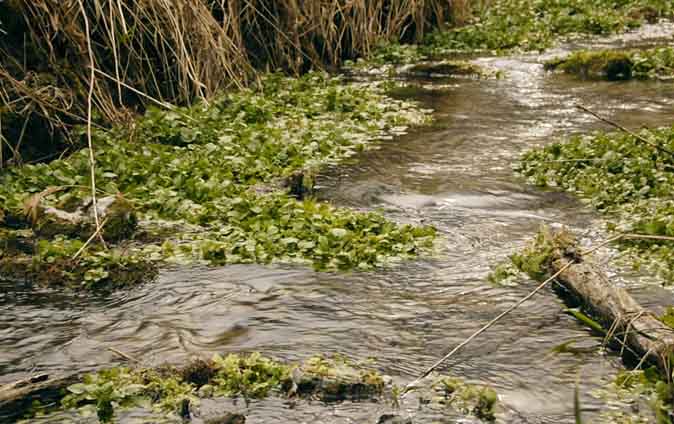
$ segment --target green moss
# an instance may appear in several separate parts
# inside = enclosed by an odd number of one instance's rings
[[[665,315],[664,313],[660,318],[660,320],[668,326],[672,328],[674,328],[674,307],[671,306],[666,309]]]
[[[623,51],[612,51],[608,50],[598,51],[584,51],[576,52],[565,58],[559,58],[546,62],[545,67],[549,70],[556,70],[590,79],[624,80],[633,79],[661,79],[674,77],[674,49],[666,47],[645,50]]]
[[[244,395],[248,397],[257,398],[267,396],[272,389],[279,390],[290,381],[291,367],[274,361],[257,354],[253,354],[249,356],[242,356],[230,354],[225,357],[215,356],[213,361],[216,372],[213,381],[216,394],[226,396]]]
[[[487,279],[491,284],[496,285],[503,285],[507,284],[513,280],[519,275],[521,271],[514,265],[512,260],[499,264],[491,271],[487,278]]]
[[[313,265],[317,269],[367,269],[384,264],[389,259],[410,258],[431,247],[435,232],[432,228],[394,224],[377,213],[362,213],[330,206],[305,197],[310,194],[313,171],[324,164],[336,163],[361,151],[381,137],[428,121],[427,113],[412,103],[387,98],[377,87],[349,84],[322,74],[309,74],[298,80],[271,74],[263,78],[259,87],[226,94],[210,103],[169,110],[152,109],[133,127],[94,132],[97,184],[102,193],[123,193],[125,204],[132,205],[139,219],[149,222],[169,222],[174,228],[191,227],[191,231],[136,249],[137,256],[148,260],[201,261],[214,265],[280,261],[299,261]],[[0,174],[0,209],[21,217],[25,201],[36,193],[46,192],[39,204],[46,208],[72,204],[87,198],[90,184],[88,151],[84,149],[63,160],[11,169]],[[97,243],[90,247],[92,257],[109,257]],[[271,193],[255,189],[261,186],[275,187]],[[120,228],[113,222],[110,228],[115,233]],[[65,239],[75,242],[73,233]]]
[[[200,398],[216,396],[232,397],[261,398],[273,395],[284,397],[297,396],[311,397],[316,396],[325,401],[374,398],[383,392],[383,380],[376,371],[356,368],[345,360],[338,358],[313,357],[301,365],[285,364],[254,353],[249,355],[230,354],[224,357],[215,355],[211,361],[196,360],[183,368],[168,366],[152,369],[113,368],[85,376],[82,382],[67,387],[68,394],[61,401],[62,409],[79,409],[86,413],[94,409],[103,421],[112,419],[116,411],[133,407],[150,408],[156,412],[171,415],[183,415],[190,405],[198,405]]]
[[[349,62],[344,66],[347,70],[372,74],[382,74],[392,77],[397,75],[453,77],[459,76],[481,78],[500,77],[500,73],[494,72],[468,61],[460,60],[438,60],[433,56],[424,52],[424,48],[416,45],[409,45],[387,44],[378,48],[370,57],[362,58],[355,62]],[[392,50],[401,54],[390,54]]]
[[[542,227],[535,237],[523,250],[512,255],[511,258],[512,263],[518,270],[527,274],[532,278],[536,280],[543,280],[550,272],[551,261],[556,257],[556,253],[561,252],[565,252],[575,245],[575,240],[572,234],[566,231],[553,231],[548,227]]]
[[[532,150],[524,155],[518,169],[532,183],[543,187],[560,188],[577,195],[609,217],[608,229],[651,236],[674,237],[674,202],[670,201],[674,183],[674,158],[669,154],[653,148],[630,135],[622,133],[600,133],[590,136],[575,136],[565,142],[558,142],[544,148]],[[674,278],[674,243],[666,240],[628,239],[620,241],[620,245],[626,249],[635,267],[648,266],[670,281]],[[669,150],[674,152],[674,127],[654,130],[643,130],[640,135]]]
[[[138,219],[132,203],[122,196],[118,194],[110,204],[104,211],[102,218],[105,224],[102,230],[103,239],[115,242],[125,240],[132,237],[138,225]],[[88,234],[93,234],[93,231],[89,231]]]
[[[14,243],[20,243],[21,250],[0,249],[0,276],[6,278],[32,281],[43,286],[63,286],[90,289],[112,289],[136,285],[142,282],[152,281],[157,275],[157,264],[136,248],[131,247],[121,248],[84,250],[78,257],[74,257],[84,243],[80,241],[58,236],[51,240],[36,240],[28,237]]]
[[[444,398],[441,402],[447,405],[450,405],[465,413],[471,413],[482,420],[493,421],[495,417],[496,408],[498,403],[498,396],[495,390],[489,387],[480,386],[468,384],[461,379],[453,377],[444,377],[439,379],[435,382],[434,387],[442,392]]]
[[[468,76],[485,77],[490,75],[490,73],[478,65],[466,61],[448,60],[443,60],[445,61],[421,63],[416,64],[407,69],[408,73],[429,76],[437,75],[442,76],[455,76],[459,75]]]
[[[327,357],[323,356],[315,356],[307,360],[299,369],[299,373],[296,379],[297,393],[305,395],[312,395],[324,401],[330,402],[348,400],[356,401],[366,399],[376,398],[383,394],[384,386],[383,377],[375,370],[364,368],[340,356]]]

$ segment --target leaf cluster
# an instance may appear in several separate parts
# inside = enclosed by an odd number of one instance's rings
[[[674,236],[674,201],[670,200],[674,185],[674,157],[647,144],[631,135],[623,133],[598,133],[590,136],[579,136],[525,153],[517,169],[533,184],[543,187],[560,188],[577,195],[594,207],[610,216],[609,229],[641,234],[648,236]],[[636,267],[644,264],[653,267],[667,279],[673,278],[674,252],[672,242],[664,240],[626,240],[621,244],[635,254],[633,258]],[[674,127],[651,130],[643,130],[640,135],[666,150],[674,151]]]
[[[387,135],[400,133],[409,126],[428,122],[427,113],[412,103],[388,98],[376,87],[345,83],[324,74],[311,73],[299,78],[290,78],[275,74],[265,76],[258,87],[230,92],[211,102],[167,110],[152,109],[132,127],[119,127],[94,132],[97,185],[103,194],[121,193],[145,221],[167,221],[179,226],[197,226],[199,231],[176,235],[173,241],[140,249],[137,253],[151,259],[169,259],[202,260],[215,265],[256,262],[267,263],[275,260],[308,262],[318,269],[370,268],[381,264],[391,257],[410,257],[431,246],[435,231],[431,228],[394,224],[377,213],[362,213],[330,206],[311,199],[299,200],[289,194],[276,191],[271,194],[261,193],[259,187],[276,187],[279,180],[299,172],[307,175],[319,166],[342,161]],[[42,199],[43,205],[64,208],[75,200],[86,199],[90,185],[88,152],[85,148],[64,159],[7,170],[0,175],[0,210],[19,217],[26,199],[51,187],[57,187]],[[105,263],[120,260],[112,253],[94,248],[95,253],[87,257],[99,271],[87,273],[90,282],[105,280]],[[46,260],[57,257],[56,251],[71,253],[79,241],[61,238],[40,241]]]
[[[498,396],[495,390],[490,387],[486,387],[469,384],[461,379],[453,377],[445,377],[438,380],[435,384],[436,389],[442,390],[444,398],[443,403],[450,405],[466,413],[471,413],[482,420],[493,421],[495,418],[496,407],[498,402]]]

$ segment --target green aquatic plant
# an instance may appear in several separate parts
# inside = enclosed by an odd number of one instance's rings
[[[594,391],[593,396],[615,404],[632,405],[632,414],[628,415],[620,411],[607,411],[601,414],[600,421],[608,423],[619,423],[632,424],[648,422],[654,422],[658,424],[671,424],[674,411],[674,385],[670,382],[664,381],[656,368],[649,368],[644,370],[621,371],[607,387]],[[634,407],[640,403],[644,403],[649,407],[645,411]]]
[[[618,2],[607,0],[497,0],[475,11],[465,24],[449,28],[440,28],[428,33],[420,44],[381,43],[369,56],[347,64],[347,68],[370,70],[390,66],[410,64],[450,57],[457,53],[485,51],[503,53],[513,50],[544,50],[554,45],[558,40],[574,36],[603,35],[623,32],[640,26],[646,22],[652,23],[663,17],[671,17],[674,12],[671,2],[664,0],[622,0]],[[648,67],[647,61],[640,61],[640,65]],[[644,67],[638,72],[645,72]]]
[[[426,37],[424,51],[428,54],[438,56],[457,51],[467,51],[484,50],[501,52],[516,48],[526,50],[540,50],[550,47],[557,39],[574,34],[607,34],[621,32],[638,26],[647,21],[653,21],[662,16],[669,16],[674,9],[671,2],[663,0],[622,0],[618,2],[606,0],[564,0],[558,1],[536,0],[499,0],[482,9],[468,25],[448,30],[437,30]]]
[[[392,77],[397,75],[410,76],[464,77],[483,78],[501,77],[501,73],[489,70],[469,61],[435,57],[422,45],[404,45],[393,43],[379,46],[372,55],[353,61],[345,62],[344,69],[354,72],[366,72],[370,74],[380,74]]]
[[[444,397],[443,403],[450,405],[466,413],[471,413],[482,420],[493,421],[495,418],[496,407],[498,402],[498,396],[495,390],[489,387],[469,384],[461,379],[453,377],[444,377],[439,379],[435,382],[434,387],[442,392]]]
[[[585,51],[575,52],[567,57],[554,59],[545,63],[545,69],[550,70],[556,70],[590,79],[624,80],[635,79],[665,79],[674,77],[674,49],[669,47],[660,47],[646,50],[618,51],[607,50],[595,51]]]
[[[164,222],[174,229],[173,236],[151,244],[120,240],[121,249],[106,250],[96,239],[88,248],[87,253],[69,264],[83,269],[95,265],[84,282],[105,282],[112,273],[106,267],[123,259],[117,252],[134,252],[130,261],[194,260],[216,265],[236,263],[268,263],[274,261],[297,261],[312,264],[317,270],[367,268],[383,264],[390,259],[411,257],[431,247],[435,232],[432,228],[394,224],[375,212],[364,213],[333,207],[304,196],[309,193],[314,174],[321,165],[337,163],[371,146],[375,141],[388,135],[401,133],[410,126],[428,122],[428,113],[412,103],[388,98],[376,85],[348,84],[324,74],[311,73],[301,78],[268,75],[261,79],[260,87],[230,92],[211,102],[167,110],[151,109],[132,126],[94,131],[97,186],[102,193],[114,195],[120,192],[143,223]],[[89,195],[89,152],[85,148],[61,160],[5,170],[0,176],[0,210],[18,226],[29,227],[24,212],[26,202],[40,192],[40,208],[64,209],[71,203],[82,204]],[[33,252],[33,260],[56,258],[60,249],[64,259],[79,245],[75,237],[38,240],[47,255]],[[75,278],[63,280],[78,283],[79,273]]]
[[[674,186],[674,157],[667,152],[674,151],[674,127],[640,131],[639,136],[649,143],[627,133],[599,133],[588,136],[579,136],[525,153],[517,169],[530,182],[539,186],[565,190],[573,193],[609,217],[608,229],[637,234],[652,238],[631,238],[620,241],[620,246],[627,251],[635,267],[648,266],[668,280],[674,279],[674,243],[665,238],[674,236],[674,204],[671,200],[671,193]],[[657,144],[659,149],[654,148],[652,144]]]
[[[224,357],[217,355],[213,357],[213,366],[215,373],[212,384],[215,390],[215,394],[226,396],[243,395],[247,397],[258,398],[267,396],[272,389],[280,390],[289,381],[292,368],[288,366],[264,357],[256,353],[247,356],[243,356],[231,354]]]
[[[89,289],[112,289],[134,285],[142,281],[151,281],[157,276],[157,264],[136,248],[128,247],[127,249],[115,248],[104,250],[99,248],[90,250],[83,249],[85,243],[78,239],[72,239],[62,236],[57,236],[50,240],[41,239],[36,240],[30,231],[4,231],[6,249],[0,248],[0,275],[27,279],[46,286],[68,286]],[[18,241],[12,242],[12,238],[16,233],[27,233]],[[80,256],[74,256],[81,251]]]
[[[307,359],[304,363],[297,365],[280,362],[256,353],[246,355],[230,354],[225,356],[215,355],[210,361],[196,360],[181,368],[170,366],[149,369],[121,367],[103,370],[84,376],[81,382],[68,386],[67,393],[61,400],[61,410],[78,410],[85,414],[95,411],[102,421],[110,421],[117,411],[132,408],[150,409],[159,414],[173,416],[186,416],[191,405],[198,405],[201,399],[217,396],[230,397],[262,398],[273,395],[281,397],[317,397],[326,401],[349,399],[358,400],[375,398],[382,394],[384,385],[382,376],[373,369],[354,364],[339,356],[330,357],[318,356]]]
[[[499,264],[494,267],[487,277],[487,279],[491,284],[496,285],[505,285],[513,281],[519,276],[521,272],[519,268],[515,265],[511,259]]]
[[[146,407],[151,404],[155,410],[170,413],[177,413],[180,405],[185,398],[197,402],[193,387],[181,381],[179,377],[162,375],[152,370],[134,370],[122,367],[109,369],[86,375],[81,383],[73,384],[67,388],[68,393],[62,400],[62,406],[66,409],[80,408],[94,406],[100,420],[106,422],[111,420],[116,409],[124,409],[132,407]]]
[[[672,306],[668,306],[664,314],[660,317],[660,319],[663,323],[672,328],[674,328],[674,307]]]

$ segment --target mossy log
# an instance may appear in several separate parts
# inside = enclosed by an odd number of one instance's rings
[[[551,262],[551,272],[555,273],[563,269],[557,280],[580,305],[586,312],[598,320],[604,327],[608,328],[636,354],[647,357],[648,361],[656,366],[667,376],[670,371],[670,357],[674,350],[674,330],[666,325],[653,314],[642,307],[625,289],[615,286],[605,274],[585,258],[569,255],[567,251],[555,250]]]
[[[481,76],[485,75],[485,71],[480,66],[464,61],[443,61],[439,62],[427,62],[416,64],[406,69],[405,72],[411,74],[416,75],[431,76],[435,75],[442,76],[449,76],[460,75],[464,76],[468,75],[477,76]]]
[[[585,52],[580,51],[563,58],[558,58],[550,60],[544,64],[544,69],[550,71],[558,70],[568,74],[573,74],[585,79],[605,79],[611,81],[616,81],[629,80],[633,78],[635,64],[633,60],[632,56],[629,52],[613,51]]]
[[[38,206],[33,221],[33,228],[37,237],[52,238],[57,235],[63,235],[85,239],[89,238],[96,230],[93,204],[89,202],[71,212],[53,207],[46,207]],[[96,206],[99,219],[106,222],[102,230],[103,239],[115,242],[129,238],[133,234],[137,227],[138,220],[132,205],[120,195],[110,196],[99,199]]]
[[[361,401],[375,399],[383,394],[383,382],[377,381],[369,381],[365,379],[352,369],[348,367],[336,368],[336,374],[329,376],[321,376],[308,373],[299,372],[299,375],[293,376],[296,381],[296,392],[300,397],[317,398],[324,402]]]

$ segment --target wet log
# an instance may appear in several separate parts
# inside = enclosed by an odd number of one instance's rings
[[[581,308],[613,333],[616,339],[624,342],[627,347],[656,366],[667,377],[671,371],[669,359],[674,350],[674,330],[666,325],[653,314],[645,309],[624,289],[613,284],[605,273],[585,258],[557,250],[553,255],[550,271],[554,273],[563,269],[557,280],[574,300],[580,303]]]
[[[434,76],[443,76],[443,77],[459,75],[484,76],[487,72],[479,66],[466,61],[443,61],[439,62],[425,62],[413,65],[403,70],[403,73],[407,73],[413,75],[417,75],[429,77]]]
[[[0,387],[0,422],[12,422],[26,415],[34,405],[36,401],[43,405],[58,404],[63,396],[67,387],[81,380],[82,375],[78,374],[63,377],[49,378],[49,376],[43,374]]]

